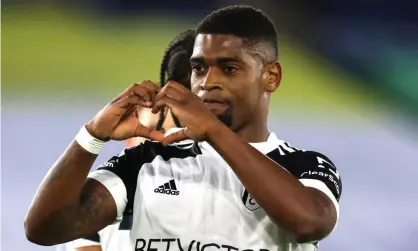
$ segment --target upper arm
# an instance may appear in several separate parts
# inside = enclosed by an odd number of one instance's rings
[[[315,202],[320,208],[321,215],[318,218],[323,233],[319,233],[319,240],[330,234],[336,226],[339,218],[339,201],[342,190],[342,184],[340,175],[332,161],[324,155],[317,152],[308,151],[295,154],[288,169],[308,190]]]
[[[74,218],[64,218],[69,221],[73,221],[72,224],[65,224],[73,227],[67,230],[69,232],[73,239],[91,235],[92,233],[96,233],[114,221],[117,212],[115,204],[111,194],[109,192],[101,183],[93,179],[88,179],[82,189],[79,200],[76,206],[76,210]]]
[[[110,196],[115,213],[112,224],[115,220],[120,221],[124,213],[131,213],[133,206],[133,200],[136,189],[138,173],[141,167],[142,155],[142,150],[143,144],[142,144],[132,148],[126,149],[119,155],[113,157],[106,162],[99,166],[97,170],[92,172],[88,176],[88,178],[97,182],[107,191]]]
[[[98,170],[94,171],[89,174],[86,182],[82,189],[77,205],[76,212],[73,219],[66,219],[72,222],[72,228],[68,230],[72,240],[91,235],[96,233],[102,229],[120,219],[126,208],[127,202],[127,192],[131,187],[129,183],[132,175],[130,171],[131,164],[125,151],[118,156],[116,156],[99,166]]]
[[[304,152],[301,156],[299,166],[296,173],[297,177],[301,183],[308,187],[314,188],[320,191],[327,196],[319,199],[324,203],[331,202],[334,206],[338,218],[339,212],[339,205],[338,203],[340,199],[342,191],[342,183],[340,175],[335,165],[329,158],[322,154],[315,152],[310,151],[308,152]],[[330,200],[325,200],[324,198],[328,198]]]
[[[99,166],[97,170],[90,173],[84,186],[79,200],[76,218],[76,222],[72,224],[74,226],[72,234],[73,240],[79,238],[91,235],[98,232],[109,225],[120,220],[125,212],[130,213],[133,206],[133,199],[135,192],[138,173],[141,165],[142,144],[133,148],[125,149],[120,155],[112,157],[111,159]]]

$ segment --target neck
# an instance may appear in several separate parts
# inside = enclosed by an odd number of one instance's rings
[[[268,139],[269,133],[267,125],[268,115],[268,109],[265,108],[269,106],[269,96],[265,96],[266,100],[259,100],[259,106],[257,110],[253,112],[253,118],[243,123],[234,130],[243,140],[249,143],[253,143],[264,142]]]
[[[253,123],[245,125],[244,125],[236,130],[233,130],[245,141],[251,143],[265,142],[267,140],[269,133],[267,126],[267,120],[253,120],[256,121],[263,121],[260,123]]]

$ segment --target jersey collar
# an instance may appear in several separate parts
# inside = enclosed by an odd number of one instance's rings
[[[276,149],[279,145],[283,143],[284,141],[278,139],[275,133],[271,132],[265,142],[249,143],[252,146],[262,153],[266,154]],[[211,152],[211,153],[215,153],[218,154],[214,148],[207,142],[200,142],[199,144],[201,148],[205,149]]]
[[[265,142],[249,143],[252,146],[262,153],[266,154],[274,150],[285,141],[278,139],[275,133],[271,132]],[[203,148],[213,153],[217,153],[208,142],[200,142],[199,145]],[[167,130],[165,134],[166,135],[170,134],[183,129],[184,128],[172,128],[168,130]],[[194,142],[190,140],[186,140],[181,142],[182,144]]]
[[[266,141],[264,142],[252,143],[248,143],[252,146],[261,152],[261,153],[266,154],[276,149],[283,141],[278,139],[275,133],[271,132],[268,137]]]

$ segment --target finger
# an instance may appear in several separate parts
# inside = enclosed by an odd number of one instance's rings
[[[138,105],[129,105],[125,113],[121,116],[120,120],[122,121],[123,120],[132,114],[134,114],[137,118],[137,114],[136,111],[138,107]]]
[[[126,96],[124,97],[112,105],[114,107],[116,107],[124,111],[128,110],[132,106],[140,105],[141,106],[151,108],[152,106],[152,102],[144,100],[140,97],[136,95],[132,94],[128,96]]]
[[[163,96],[165,97],[162,97],[157,100],[156,101],[153,106],[152,111],[155,114],[159,112],[161,110],[166,108],[164,107],[168,107],[171,108],[176,107],[179,105],[179,101],[174,99],[167,96]]]
[[[141,83],[141,84],[147,87],[147,88],[156,89],[157,91],[161,90],[161,87],[157,84],[154,82],[150,80],[146,80]]]
[[[156,114],[162,110],[164,110],[166,106],[167,105],[163,102],[163,98],[159,98],[159,100],[155,99],[157,100],[155,101],[151,111],[154,114]]]
[[[155,108],[151,111],[155,114],[164,107],[155,106],[156,102],[157,103],[162,99],[163,99],[166,97],[170,99],[174,100],[180,103],[181,102],[182,102],[186,99],[186,95],[180,91],[174,88],[169,86],[166,86],[156,95],[154,103],[154,107]]]
[[[134,93],[144,99],[144,100],[153,102],[154,99],[155,101],[155,97],[160,90],[161,88],[156,85],[152,82],[148,81],[150,82],[147,82],[141,83],[141,85],[136,86],[133,90]]]
[[[187,128],[181,130],[168,135],[168,136],[165,137],[161,143],[165,146],[166,146],[173,143],[182,141],[187,139],[191,139],[186,135],[186,132]]]
[[[157,94],[156,101],[161,96],[169,96],[169,97],[180,101],[181,100],[185,98],[188,93],[183,90],[180,88],[178,88],[178,84],[174,82],[176,84],[168,84],[162,88],[160,92]],[[172,83],[172,80],[171,82],[168,83]],[[160,96],[159,96],[158,94],[160,94]],[[186,90],[187,92],[187,89]]]
[[[139,137],[141,137],[157,141],[161,142],[164,138],[164,134],[161,132],[151,128],[143,126],[143,125],[138,123],[138,125],[135,131],[134,136]]]
[[[160,111],[165,109],[166,107],[165,103],[161,101],[161,98],[160,101],[156,101],[152,107],[151,113],[152,112],[154,114],[156,114],[160,112]]]
[[[111,104],[115,103],[126,96],[127,96],[132,93],[133,89],[138,88],[136,87],[140,85],[139,83],[134,83],[123,92],[111,101]]]
[[[159,101],[165,97],[166,93],[165,89],[162,89],[155,97],[153,107],[151,111],[153,114],[157,114],[160,110],[165,108],[165,105],[164,105]],[[161,105],[156,105],[159,104]]]
[[[163,87],[170,87],[177,90],[177,91],[184,92],[190,92],[190,90],[185,87],[185,86],[175,81],[171,80],[169,81],[168,81],[166,85]]]
[[[163,90],[160,92],[165,92],[165,95],[169,97],[170,98],[180,101],[184,99],[185,97],[185,93],[180,90],[179,90],[172,86],[168,86]]]
[[[143,81],[139,86],[143,88],[147,89],[151,91],[159,92],[161,89],[162,88],[155,83],[149,80],[145,80],[147,81]],[[138,88],[137,86],[136,88]]]

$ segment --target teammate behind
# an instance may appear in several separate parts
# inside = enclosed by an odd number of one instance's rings
[[[160,70],[160,81],[162,88],[169,79],[175,81],[190,89],[190,79],[191,73],[190,60],[193,50],[193,46],[195,38],[195,30],[186,30],[173,39],[168,46],[164,54]],[[132,214],[125,214],[120,222],[110,225],[93,235],[83,238],[78,239],[72,242],[66,244],[65,250],[70,251],[74,250],[81,251],[115,251],[113,250],[125,251],[132,250],[132,245],[129,236],[132,225]],[[175,127],[181,127],[180,121],[168,109],[162,109],[158,115],[152,113],[150,109],[140,107],[138,117],[142,124],[151,128],[155,128],[160,131],[165,131]],[[127,143],[130,146],[138,145],[147,139],[138,137],[130,139]],[[61,251],[62,247],[59,249]]]
[[[191,73],[190,58],[192,54],[195,36],[195,30],[190,29],[183,32],[173,39],[168,46],[164,54],[160,68],[160,84],[162,88],[166,83],[171,80],[175,81],[190,89],[190,81]],[[166,132],[168,129],[176,127],[183,127],[176,116],[168,109],[162,109],[157,117],[153,112],[152,114],[151,109],[140,109],[139,114],[141,123],[151,128],[156,128],[156,130]],[[140,137],[127,139],[128,146],[134,146],[140,144],[146,139]]]
[[[107,105],[89,122],[85,125],[42,182],[25,220],[25,228],[28,239],[42,245],[51,245],[91,234],[120,219],[124,212],[134,212],[131,236],[135,250],[203,250],[207,248],[219,250],[246,250],[311,251],[316,249],[315,243],[329,235],[337,223],[339,207],[338,202],[342,190],[340,177],[333,163],[325,156],[317,152],[300,150],[287,143],[268,130],[267,121],[270,96],[279,86],[281,79],[281,68],[277,56],[277,35],[273,24],[264,13],[247,6],[231,6],[213,12],[199,24],[191,61],[192,68],[191,91],[176,82],[170,82],[162,89],[148,80],[132,86]],[[184,125],[184,129],[167,135],[139,124],[132,111],[137,105],[152,108],[155,113],[168,106]],[[89,170],[107,140],[123,140],[134,136],[142,136],[156,141],[147,141],[114,157],[89,175]],[[186,139],[193,140],[191,145],[172,144]]]

